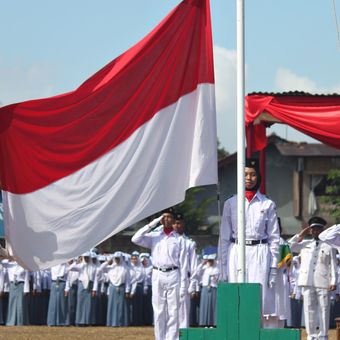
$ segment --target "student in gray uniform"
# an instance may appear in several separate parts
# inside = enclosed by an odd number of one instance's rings
[[[107,293],[106,274],[101,270],[97,270],[98,287],[97,294],[97,307],[96,311],[97,319],[97,324],[102,326],[106,325],[107,309]],[[106,260],[106,256],[104,255],[99,255],[97,256],[98,264],[98,268],[100,268],[100,265],[104,263]]]
[[[143,325],[143,308],[144,310],[143,301],[143,291],[145,278],[144,274],[144,270],[139,261],[139,252],[135,251],[131,254],[130,264],[131,263],[130,267],[131,289],[129,302],[130,320],[130,325],[135,326],[139,326]]]
[[[28,312],[29,302],[29,294],[30,290],[29,283],[29,272],[23,268],[14,261],[11,261],[6,264],[10,281],[9,298],[7,319],[6,326],[29,325],[29,316]]]
[[[78,290],[78,286],[79,272],[75,271],[68,271],[65,288],[65,294],[68,298],[69,325],[75,325],[76,319],[77,294]],[[73,263],[77,263],[77,259],[72,259],[67,262],[70,267]]]
[[[103,263],[99,269],[107,273],[107,277],[109,281],[108,299],[107,316],[107,320],[106,325],[114,327],[125,326],[129,326],[129,318],[128,309],[127,298],[129,298],[130,286],[130,275],[129,270],[124,262],[122,252],[118,251],[111,256],[108,261]]]
[[[153,268],[149,253],[141,253],[139,257],[140,257],[140,261],[144,272],[143,298],[143,324],[146,325],[151,326],[153,323],[153,319],[152,296],[152,274]]]
[[[68,298],[66,293],[65,295],[65,287],[67,278],[68,270],[68,264],[64,263],[51,267],[51,275],[52,283],[50,293],[47,321],[47,326],[69,326],[69,319]]]
[[[216,256],[218,254],[210,254],[208,255],[204,255],[202,263],[198,266],[194,275],[195,277],[199,277],[202,285],[202,288],[200,298],[200,303],[199,326],[216,326],[216,306],[217,290],[217,286],[219,275],[219,270],[215,262]]]
[[[40,271],[41,281],[41,287],[42,291],[41,296],[41,302],[40,307],[42,311],[42,324],[45,325],[47,324],[47,318],[49,302],[50,291],[52,283],[51,276],[51,271],[49,267],[48,269],[42,270]]]
[[[96,267],[92,264],[90,251],[82,255],[80,263],[73,263],[69,268],[70,271],[75,271],[79,272],[79,276],[77,297],[76,320],[76,326],[86,326],[94,324],[94,320],[95,306],[94,299],[96,296],[98,281],[97,283]]]

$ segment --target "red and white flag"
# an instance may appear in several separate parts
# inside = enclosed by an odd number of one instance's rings
[[[74,91],[50,98],[28,101],[0,108],[0,170],[5,216],[5,235],[14,255],[20,264],[32,270],[49,267],[80,254],[134,223],[165,208],[178,203],[184,199],[186,190],[191,187],[217,183],[217,148],[212,39],[209,4],[209,0],[184,0],[150,33],[141,41],[99,71]]]

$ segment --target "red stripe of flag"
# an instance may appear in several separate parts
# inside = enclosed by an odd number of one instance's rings
[[[157,112],[175,102],[182,96],[191,92],[201,83],[214,83],[210,15],[207,0],[186,0],[180,4],[146,37],[126,52],[111,62],[81,85],[76,91],[45,99],[33,100],[7,106],[0,109],[0,176],[3,190],[18,194],[33,192],[84,167],[127,139],[137,129],[152,118]]]

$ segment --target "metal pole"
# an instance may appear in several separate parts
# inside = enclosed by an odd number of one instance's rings
[[[244,173],[245,163],[245,103],[245,84],[244,37],[244,0],[237,0],[237,206],[238,228],[237,232],[238,244],[238,271],[237,276],[239,284],[245,282],[245,188],[245,177]]]

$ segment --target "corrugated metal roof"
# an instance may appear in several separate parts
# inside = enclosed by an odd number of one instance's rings
[[[290,142],[288,143],[275,144],[278,150],[283,156],[308,157],[340,157],[340,150],[321,143],[294,143]]]
[[[336,93],[330,94],[312,94],[307,92],[299,91],[289,91],[287,92],[253,92],[248,94],[249,96],[256,95],[278,96],[304,96],[323,97],[340,97],[340,94]]]

